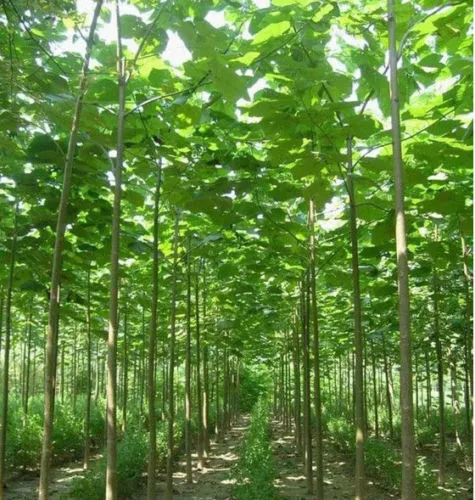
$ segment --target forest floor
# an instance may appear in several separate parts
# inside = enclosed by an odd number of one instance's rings
[[[249,416],[242,415],[231,430],[225,434],[223,442],[218,443],[212,442],[209,457],[203,470],[196,470],[197,455],[193,454],[193,484],[186,484],[185,463],[183,454],[177,464],[177,469],[174,475],[174,499],[179,500],[183,499],[206,500],[223,500],[230,499],[234,482],[231,477],[231,468],[237,463],[244,434],[249,425]],[[279,498],[288,499],[310,500],[315,497],[306,494],[306,488],[301,459],[296,453],[293,435],[279,421],[272,421],[272,444],[277,474],[274,484]],[[353,478],[354,472],[351,458],[338,450],[332,442],[325,439],[323,454],[325,499],[330,500],[341,500],[354,498]],[[6,500],[32,500],[37,498],[37,488],[40,474],[26,471],[14,473],[7,482],[7,487],[4,491]],[[73,478],[84,476],[81,461],[53,468],[50,486],[51,500],[67,499]],[[468,471],[461,476],[458,488],[452,491],[441,492],[440,499],[450,498],[465,499],[472,498],[468,486]],[[368,479],[367,500],[387,500],[397,497]],[[157,497],[161,499],[165,490],[165,473],[158,475]],[[145,488],[137,493],[136,500],[145,498]]]
[[[281,422],[273,421],[273,444],[274,454],[277,471],[277,478],[274,482],[279,498],[309,500],[316,497],[306,494],[306,485],[301,458],[296,455],[294,436],[286,430]],[[354,473],[351,459],[338,451],[332,443],[324,440],[323,458],[324,468],[324,482],[325,500],[340,500],[354,498]],[[366,499],[371,500],[379,500],[395,498],[393,496],[370,481],[368,481]],[[312,452],[315,454],[315,447]]]
[[[12,474],[6,481],[7,486],[4,490],[4,498],[7,500],[36,500],[38,497],[39,471],[25,471]],[[66,499],[71,488],[72,482],[76,477],[84,477],[83,460],[55,467],[51,470],[50,491],[50,498],[54,500]]]
[[[193,484],[186,484],[185,461],[183,457],[178,464],[178,469],[174,474],[174,498],[178,500],[184,499],[205,500],[222,500],[231,498],[231,492],[234,482],[231,478],[230,471],[239,459],[238,455],[244,434],[249,424],[249,416],[243,414],[235,424],[224,436],[223,442],[218,443],[212,442],[209,457],[206,461],[205,468],[201,470],[196,470],[197,455],[193,454]],[[163,473],[160,478],[161,480],[157,488],[157,493],[161,496],[165,490],[165,477]]]

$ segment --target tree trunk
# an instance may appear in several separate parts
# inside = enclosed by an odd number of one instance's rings
[[[165,499],[171,500],[173,496],[173,473],[174,427],[175,411],[174,388],[175,349],[176,331],[176,314],[177,292],[178,254],[179,222],[179,214],[176,212],[175,221],[173,247],[172,293],[172,298],[170,320],[169,358],[168,396],[168,434],[167,457],[166,492]]]
[[[199,278],[200,266],[199,263],[196,267],[195,278],[195,304],[196,350],[196,375],[197,397],[196,403],[197,407],[198,442],[198,469],[202,470],[204,466],[203,458],[204,452],[204,412],[203,403],[205,395],[203,393],[201,374],[201,349],[200,326],[199,295]]]
[[[85,434],[84,441],[84,458],[83,467],[85,471],[89,468],[90,446],[90,425],[91,407],[92,385],[92,346],[91,323],[91,262],[89,262],[87,274],[87,287],[86,320],[86,333],[87,337],[86,339],[87,345],[86,349],[87,359],[87,375],[86,398],[86,402],[85,423],[84,430]]]
[[[303,429],[304,433],[303,438],[305,462],[304,460],[307,493],[313,496],[313,479],[312,440],[311,417],[311,400],[310,377],[310,357],[309,353],[310,349],[309,343],[310,339],[310,293],[309,272],[303,279],[301,297],[302,295],[302,338],[303,360],[303,397],[304,403],[303,414]]]
[[[124,327],[123,344],[123,364],[122,383],[123,387],[122,412],[122,431],[125,433],[127,425],[127,413],[128,391],[128,366],[129,362],[128,349],[128,317],[127,304],[125,304],[124,309],[124,322],[123,329]],[[126,298],[127,301],[127,295]]]
[[[158,297],[159,248],[159,210],[162,169],[162,164],[160,159],[157,166],[157,173],[154,197],[153,228],[153,248],[152,281],[151,314],[149,334],[148,365],[147,381],[148,390],[149,430],[149,452],[147,482],[147,500],[154,500],[156,495],[155,490],[157,461],[156,446],[156,427],[157,423],[156,412],[156,388],[155,365],[155,355],[157,339]],[[166,381],[162,381],[164,388]]]
[[[222,421],[220,405],[220,398],[219,383],[220,379],[219,360],[219,349],[216,345],[215,352],[215,442],[219,443],[222,439]]]
[[[186,309],[186,332],[185,355],[185,447],[186,469],[186,483],[191,484],[193,480],[192,473],[191,444],[191,358],[191,315],[192,317],[191,303],[191,236],[188,236],[188,245],[186,259],[186,278],[187,282]]]
[[[462,256],[463,270],[465,285],[465,308],[466,324],[464,330],[464,372],[465,378],[464,383],[465,387],[465,391],[466,424],[467,434],[470,440],[472,436],[472,429],[471,410],[473,410],[473,365],[472,344],[473,340],[472,331],[472,314],[471,285],[472,277],[469,272],[467,262],[467,258],[468,254],[466,242],[462,224],[460,224],[460,230],[462,250]]]
[[[15,208],[14,225],[11,243],[8,280],[6,298],[5,315],[6,319],[4,357],[3,369],[1,425],[0,434],[0,500],[4,499],[5,469],[6,443],[8,419],[9,376],[10,346],[11,334],[12,312],[12,300],[17,243],[18,213],[18,202]]]
[[[72,364],[72,369],[71,388],[72,410],[74,416],[76,409],[77,392],[76,394],[77,366],[77,326],[75,326],[74,333],[73,343]]]
[[[145,381],[146,377],[145,373],[146,369],[145,353],[146,335],[145,307],[144,305],[142,308],[142,315],[141,336],[142,338],[140,351],[139,374],[139,378],[140,382],[139,387],[139,414],[141,417],[144,413],[143,409],[144,405],[145,391]]]
[[[24,379],[24,387],[25,385],[24,394],[24,409],[25,421],[28,414],[29,405],[30,369],[31,341],[32,343],[32,315],[33,309],[32,300],[31,298],[30,306],[28,322],[27,350],[26,357],[26,371]]]
[[[63,184],[58,212],[53,260],[48,317],[48,328],[46,344],[45,371],[44,424],[39,487],[39,499],[44,500],[48,499],[48,490],[49,474],[52,451],[52,441],[54,406],[54,393],[57,343],[58,337],[59,303],[59,291],[62,260],[68,201],[80,119],[85,91],[90,58],[96,26],[103,0],[97,0],[88,37],[79,88],[75,108],[63,175]]]
[[[385,380],[386,396],[386,401],[388,413],[389,428],[390,434],[390,439],[393,440],[394,438],[393,413],[392,404],[392,395],[390,387],[390,380],[389,373],[388,358],[386,348],[386,344],[383,336],[383,345],[384,367]]]
[[[209,424],[209,404],[210,400],[209,391],[209,371],[208,360],[209,356],[208,335],[208,330],[206,302],[207,294],[206,269],[204,260],[203,265],[203,322],[204,326],[203,335],[203,341],[204,345],[203,350],[203,386],[204,390],[203,397],[203,451],[204,457],[208,458],[210,451]]]
[[[450,362],[451,384],[451,397],[452,409],[454,421],[454,426],[456,442],[458,448],[461,449],[463,448],[460,438],[459,429],[459,418],[460,408],[458,396],[457,385],[457,365],[455,359],[451,356]]]
[[[294,320],[293,335],[293,344],[292,348],[293,358],[294,380],[294,413],[295,431],[296,449],[298,457],[302,456],[302,437],[301,414],[301,397],[300,374],[300,344],[298,332],[298,317],[297,314]]]
[[[321,392],[320,385],[320,356],[318,315],[317,304],[316,275],[315,236],[315,219],[314,202],[310,199],[309,208],[310,251],[310,284],[313,336],[313,360],[314,382],[315,427],[315,444],[316,448],[315,452],[316,470],[316,500],[323,499],[324,493],[323,471],[322,428]]]
[[[361,320],[361,305],[359,275],[358,241],[356,211],[356,202],[354,193],[353,178],[352,143],[352,137],[347,137],[347,182],[349,198],[350,212],[350,229],[352,261],[353,298],[354,316],[355,350],[355,410],[356,444],[355,497],[359,500],[363,500],[365,496],[364,447],[365,431],[363,379],[363,336]]]
[[[410,500],[415,499],[415,449],[412,382],[412,355],[410,325],[409,277],[404,204],[404,188],[400,120],[399,97],[397,70],[397,62],[395,0],[388,0],[389,59],[392,133],[394,168],[395,207],[396,225],[395,229],[396,239],[399,310],[400,350],[401,365],[400,372],[401,429],[402,445],[402,477],[401,500]]]
[[[427,416],[428,420],[430,417],[432,402],[432,397],[431,399],[432,392],[431,373],[430,368],[429,351],[430,347],[428,345],[425,351],[425,359],[426,381],[426,394]]]
[[[2,288],[0,291],[0,353],[1,355],[3,327],[3,320],[4,300],[4,291]]]
[[[379,429],[378,408],[377,385],[376,368],[376,364],[374,348],[374,343],[371,339],[370,343],[371,347],[372,367],[373,389],[373,403],[374,407],[375,429],[375,434],[376,438],[379,438]]]
[[[445,408],[444,385],[444,371],[442,351],[442,346],[440,336],[439,313],[439,282],[434,270],[433,285],[433,296],[434,318],[434,337],[436,348],[437,364],[438,386],[439,412],[439,460],[438,483],[440,485],[444,485],[445,481],[446,455],[445,430]]]
[[[122,175],[124,146],[125,105],[126,89],[126,64],[122,49],[119,4],[119,0],[116,0],[117,32],[117,77],[119,93],[119,107],[117,119],[117,154],[114,172],[114,192],[111,247],[111,266],[110,289],[109,318],[109,325],[107,347],[107,454],[106,479],[106,500],[116,500],[118,495],[117,488],[117,353],[118,319],[119,271],[120,236]]]
[[[414,353],[414,375],[413,380],[415,391],[415,419],[416,425],[417,425],[419,418],[419,391],[418,360],[417,355],[418,354]]]

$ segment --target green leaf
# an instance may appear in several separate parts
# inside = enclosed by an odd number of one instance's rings
[[[210,63],[210,68],[216,88],[225,98],[233,102],[243,97],[247,96],[247,89],[246,80],[242,77],[238,76],[233,70],[215,61]]]
[[[120,16],[121,37],[126,38],[141,38],[144,34],[146,30],[146,26],[142,20],[138,17],[134,15],[128,14],[124,14]]]
[[[334,7],[332,3],[328,3],[322,7],[318,9],[317,13],[312,17],[312,21],[315,23],[319,23],[323,19],[331,12],[333,11]]]
[[[61,140],[54,140],[49,134],[39,134],[34,136],[29,145],[27,151],[27,158],[30,160],[45,163],[55,163],[64,159],[67,151],[67,142],[65,139]]]
[[[280,21],[282,22],[272,23],[268,25],[257,33],[253,38],[251,45],[258,45],[268,41],[274,38],[279,37],[283,35],[290,29],[291,25],[289,21]]]

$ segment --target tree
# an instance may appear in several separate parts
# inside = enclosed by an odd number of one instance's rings
[[[52,450],[52,438],[54,413],[55,369],[58,340],[59,306],[59,293],[64,237],[67,221],[67,212],[69,195],[80,121],[86,87],[88,73],[95,32],[103,0],[97,0],[89,32],[78,93],[76,101],[70,137],[67,149],[63,178],[63,185],[59,205],[51,277],[48,323],[48,331],[46,349],[45,399],[44,408],[44,424],[40,482],[39,491],[39,499],[44,500],[48,499],[48,486],[50,465]]]
[[[402,155],[397,67],[396,28],[395,5],[393,0],[388,0],[389,46],[391,109],[392,134],[394,165],[395,214],[396,220],[396,246],[398,270],[399,319],[401,362],[400,389],[402,428],[401,438],[402,442],[402,499],[415,499],[415,457],[413,403],[412,374],[412,358],[410,325],[409,276],[404,205],[403,162]]]

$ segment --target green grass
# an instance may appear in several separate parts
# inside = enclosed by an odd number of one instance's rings
[[[266,499],[270,500],[276,497],[273,482],[276,476],[276,472],[271,445],[271,434],[269,418],[270,412],[268,403],[261,398],[255,405],[252,412],[250,426],[244,437],[243,444],[241,448],[239,461],[233,469],[231,473],[236,482],[233,492],[234,497],[238,500],[255,500]]]

